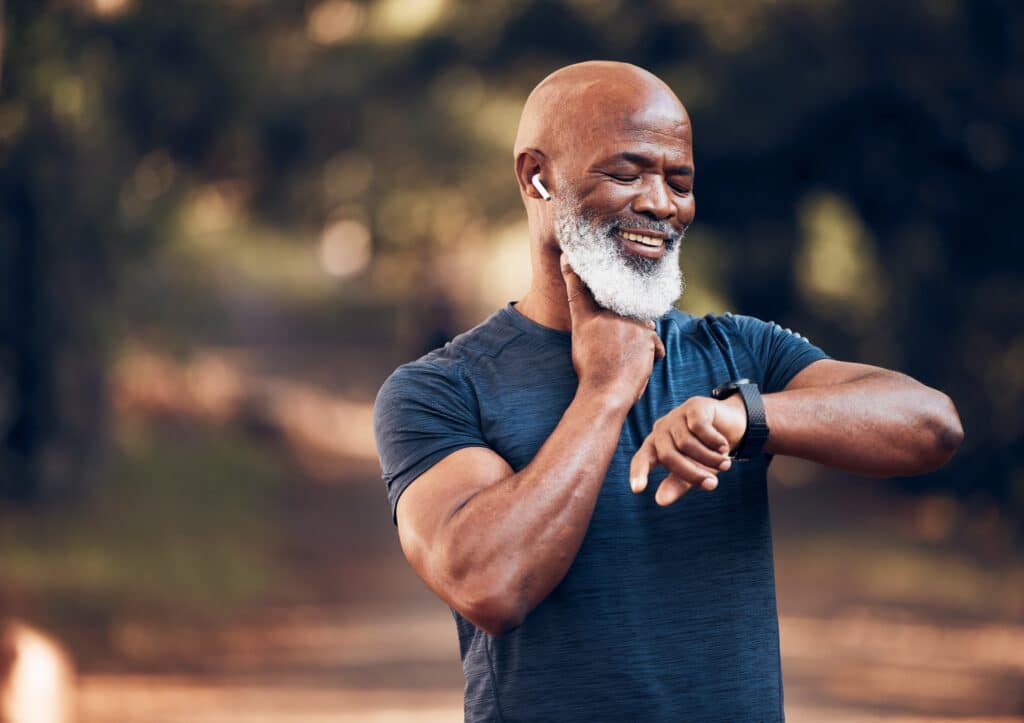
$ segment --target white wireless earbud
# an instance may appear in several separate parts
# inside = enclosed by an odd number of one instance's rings
[[[543,184],[540,179],[540,173],[536,173],[532,176],[531,183],[537,190],[545,201],[550,201],[552,197]]]

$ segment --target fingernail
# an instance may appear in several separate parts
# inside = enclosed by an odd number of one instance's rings
[[[727,459],[721,462],[719,466],[719,470],[725,471],[729,469],[731,465],[731,460]]]
[[[642,480],[638,477],[630,478],[630,485],[633,493],[637,493],[641,491]]]
[[[721,445],[718,449],[720,453],[725,454],[727,454],[730,448],[726,445]]]
[[[718,482],[716,478],[712,477],[707,477],[702,482],[702,488],[708,491],[714,490],[717,486]]]

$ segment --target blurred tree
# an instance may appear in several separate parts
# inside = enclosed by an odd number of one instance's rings
[[[951,0],[880,4],[848,0],[727,3],[548,1],[343,0],[144,3],[137,0],[81,0],[77,2],[7,2],[0,97],[0,250],[4,258],[0,385],[4,395],[4,490],[20,498],[88,467],[77,461],[102,428],[102,374],[110,344],[123,324],[141,321],[116,292],[144,251],[186,235],[193,221],[231,212],[241,235],[269,226],[305,245],[332,223],[332,260],[346,274],[340,302],[355,311],[373,297],[417,315],[422,307],[422,257],[443,271],[448,259],[478,259],[492,252],[491,239],[520,214],[509,154],[519,109],[530,88],[552,68],[599,56],[637,62],[670,81],[690,110],[695,124],[698,217],[683,264],[691,280],[714,279],[714,294],[734,310],[776,319],[803,332],[835,356],[897,368],[950,393],[962,411],[968,439],[954,463],[935,475],[905,482],[910,488],[937,487],[998,500],[1024,520],[1024,333],[1021,235],[1013,220],[1021,177],[1024,8],[996,0]],[[450,298],[464,305],[469,297],[453,271]],[[376,333],[416,336],[416,327]],[[358,265],[338,256],[359,251]]]
[[[224,112],[240,112],[242,104],[232,102],[238,84],[217,71],[229,65],[217,38],[202,34],[210,26],[196,10],[183,7],[138,18],[138,26],[108,22],[104,14],[122,9],[126,2],[62,3],[8,2],[3,9],[4,60],[0,102],[0,252],[3,256],[2,376],[6,402],[0,410],[3,433],[1,492],[10,499],[26,502],[45,494],[76,490],[89,475],[95,454],[102,449],[105,413],[104,372],[109,345],[118,321],[117,282],[140,252],[161,239],[171,210],[176,164],[191,166],[201,173],[212,142],[226,124]]]

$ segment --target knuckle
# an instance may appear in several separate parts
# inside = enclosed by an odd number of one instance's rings
[[[672,438],[677,447],[682,450],[684,446],[688,445],[692,439],[688,429],[683,425],[674,425],[670,427],[669,431]]]
[[[693,479],[697,476],[697,471],[693,464],[685,457],[681,455],[676,455],[671,461],[671,466],[666,465],[669,470],[676,476],[685,481],[689,481]]]
[[[703,463],[714,457],[706,447],[693,438],[688,438],[681,447],[680,450],[697,461]]]
[[[696,428],[705,433],[713,431],[714,429],[710,416],[700,416],[695,422]]]
[[[674,475],[684,479],[688,479],[690,475],[690,470],[684,459],[678,456],[676,456],[666,460],[665,465],[668,470]]]

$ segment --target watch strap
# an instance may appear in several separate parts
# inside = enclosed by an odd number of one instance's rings
[[[760,454],[769,436],[769,430],[763,401],[757,385],[753,383],[739,383],[737,388],[744,402],[747,413],[747,427],[744,435],[732,456],[737,460],[742,461],[751,459]]]

